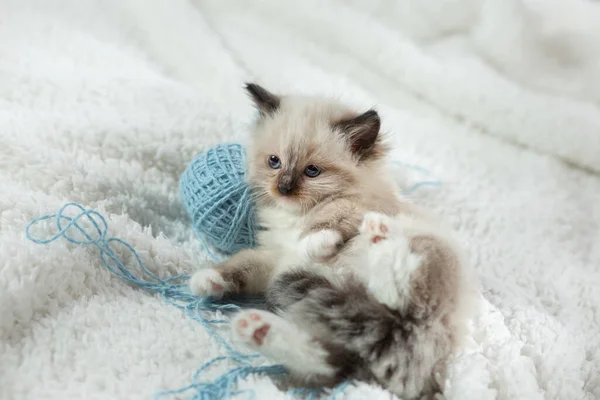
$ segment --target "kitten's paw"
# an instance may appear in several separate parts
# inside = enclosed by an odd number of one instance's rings
[[[236,315],[231,324],[233,336],[239,341],[250,347],[255,348],[261,347],[267,338],[271,329],[271,321],[273,315],[264,311],[254,310],[247,310]]]
[[[392,222],[391,218],[384,214],[373,212],[368,212],[364,215],[362,224],[360,228],[360,233],[369,237],[370,243],[375,244],[383,240],[387,239],[392,227]]]
[[[191,292],[198,296],[204,297],[209,296],[216,298],[222,298],[225,293],[230,289],[230,284],[224,280],[220,273],[215,268],[205,268],[194,274],[190,280],[189,284]]]
[[[321,344],[315,340],[309,332],[302,330],[297,326],[275,314],[259,310],[249,310],[238,313],[233,319],[231,324],[232,336],[234,340],[241,343],[278,363],[283,365],[295,375],[306,376],[313,375],[320,375],[333,376],[334,371],[328,361],[329,353],[323,349]]]
[[[335,255],[343,242],[343,238],[339,232],[334,230],[322,230],[306,235],[300,242],[300,256],[306,261],[321,263],[325,262]]]

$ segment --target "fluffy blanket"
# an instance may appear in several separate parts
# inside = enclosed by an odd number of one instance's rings
[[[133,244],[147,267],[163,276],[191,272],[207,263],[178,197],[178,178],[190,160],[204,149],[222,141],[244,141],[254,114],[241,85],[252,78],[274,91],[337,96],[359,108],[377,107],[395,145],[394,160],[427,168],[444,185],[415,191],[412,198],[433,208],[454,227],[469,253],[482,285],[482,308],[473,322],[469,343],[450,368],[445,396],[456,399],[591,399],[600,397],[600,35],[600,3],[587,0],[422,0],[282,1],[91,0],[1,0],[0,11],[0,399],[149,399],[158,391],[186,386],[199,365],[224,351],[200,325],[156,296],[124,284],[102,267],[97,250],[59,241],[41,246],[25,239],[24,230],[30,219],[58,210],[65,202],[76,201],[109,216],[109,233]],[[240,386],[254,389],[258,399],[285,398],[267,377],[245,380]],[[340,399],[391,398],[382,388],[361,384],[346,389]],[[233,366],[222,363],[200,377],[208,381]],[[411,176],[396,166],[400,184],[410,184]],[[41,226],[37,235],[48,236],[55,232],[50,224]]]

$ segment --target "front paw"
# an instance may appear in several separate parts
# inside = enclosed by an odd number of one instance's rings
[[[193,275],[189,282],[189,286],[192,293],[198,296],[205,297],[213,297],[218,299],[222,298],[224,294],[230,290],[230,284],[224,280],[221,274],[215,268],[206,268],[199,271]]]
[[[306,235],[300,242],[300,256],[306,261],[320,263],[324,263],[336,255],[343,242],[342,236],[339,231],[331,230],[322,230]]]

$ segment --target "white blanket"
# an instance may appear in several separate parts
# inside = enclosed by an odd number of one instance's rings
[[[150,399],[157,391],[185,386],[198,366],[224,351],[201,326],[155,296],[126,285],[103,268],[97,250],[58,241],[43,246],[25,240],[24,229],[31,219],[54,211],[73,200],[109,216],[110,234],[132,243],[148,267],[164,276],[190,272],[207,263],[180,203],[177,180],[189,161],[204,149],[221,141],[244,141],[254,113],[241,86],[252,78],[274,91],[337,96],[363,109],[376,105],[396,147],[393,159],[428,168],[444,185],[414,192],[414,200],[427,204],[452,224],[467,248],[482,284],[483,302],[466,348],[451,367],[445,396],[456,399],[600,399],[600,29],[600,3],[587,0],[533,0],[307,1],[63,0],[0,1],[0,399]],[[253,388],[258,399],[285,398],[267,377],[247,380],[240,386]],[[383,389],[362,384],[346,389],[344,399],[391,398]],[[208,381],[234,366],[222,364],[202,376]],[[37,235],[51,236],[53,225],[41,225]]]

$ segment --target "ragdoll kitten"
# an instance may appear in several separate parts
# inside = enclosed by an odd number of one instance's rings
[[[219,297],[233,293],[266,294],[268,308],[280,315],[254,310],[245,311],[237,316],[232,326],[234,335],[247,344],[285,366],[299,384],[330,386],[347,379],[374,381],[401,396],[411,398],[433,391],[433,370],[440,367],[460,341],[466,316],[468,281],[459,254],[444,233],[415,206],[400,199],[383,165],[386,148],[382,142],[379,115],[371,110],[360,115],[332,100],[277,96],[254,84],[248,84],[247,89],[260,112],[249,153],[248,180],[256,192],[258,223],[265,229],[258,232],[258,248],[241,251],[215,268],[199,270],[191,279],[190,288],[197,295]]]

